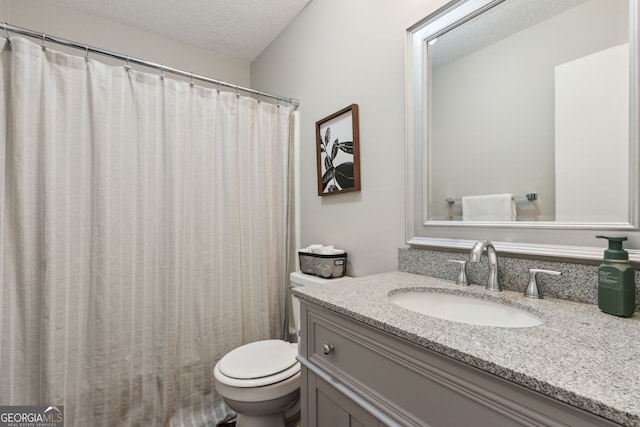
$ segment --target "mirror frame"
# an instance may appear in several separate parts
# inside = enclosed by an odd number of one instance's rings
[[[426,166],[427,120],[423,120],[428,112],[427,74],[428,42],[454,27],[475,17],[498,4],[509,0],[453,0],[407,29],[406,52],[406,147],[405,151],[406,189],[406,243],[411,246],[459,249],[469,249],[475,241],[483,239],[491,240],[498,251],[517,254],[562,258],[601,260],[604,246],[596,246],[594,235],[601,234],[627,235],[629,240],[625,246],[629,252],[631,262],[640,262],[640,133],[640,57],[639,44],[640,0],[629,0],[630,95],[629,110],[629,196],[628,223],[522,222],[430,221],[427,216],[428,208]]]

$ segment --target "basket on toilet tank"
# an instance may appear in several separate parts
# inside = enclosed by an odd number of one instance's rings
[[[300,269],[303,273],[310,274],[324,278],[336,278],[341,277],[345,274],[347,261],[347,253],[337,254],[319,254],[306,252],[302,250],[298,252],[299,255]]]

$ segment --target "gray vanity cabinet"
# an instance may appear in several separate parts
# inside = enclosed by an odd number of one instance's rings
[[[436,427],[481,426],[613,426],[617,425],[599,417],[444,356],[306,301],[301,301],[301,331],[300,360],[303,366],[301,387],[302,427],[369,426],[397,425],[401,426],[426,425]]]
[[[308,406],[308,411],[307,418],[309,426],[336,427],[383,426],[377,419],[336,389],[317,375],[309,373],[307,377],[308,381],[307,389],[308,393],[308,400],[315,403]]]

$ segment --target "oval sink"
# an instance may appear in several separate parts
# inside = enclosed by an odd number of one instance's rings
[[[389,299],[394,303],[407,309],[429,316],[451,321],[476,325],[515,328],[538,326],[544,323],[539,317],[525,310],[512,306],[457,294],[429,292],[408,291],[389,295]]]

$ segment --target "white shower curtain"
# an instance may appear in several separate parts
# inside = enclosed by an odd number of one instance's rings
[[[214,389],[213,366],[224,353],[244,343],[281,335],[287,269],[289,149],[292,109],[161,77],[58,52],[19,37],[0,41],[0,135],[1,225],[0,405],[64,405],[67,426],[164,425],[211,425],[227,413]]]

